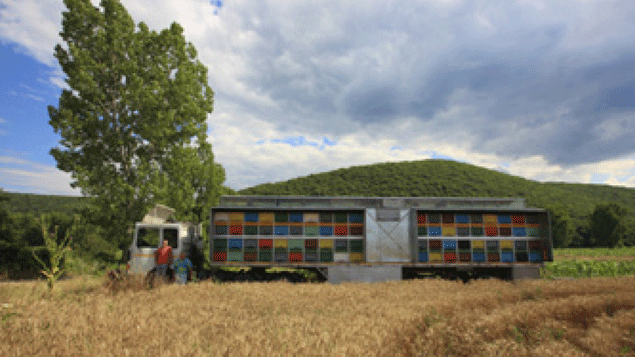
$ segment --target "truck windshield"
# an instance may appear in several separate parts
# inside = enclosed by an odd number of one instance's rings
[[[178,229],[174,228],[164,228],[163,235],[164,240],[167,240],[170,247],[174,248],[172,249],[177,249],[178,241]]]
[[[158,248],[159,244],[159,229],[150,227],[139,227],[137,234],[137,239],[136,246],[139,248],[148,248],[146,247],[154,248]]]

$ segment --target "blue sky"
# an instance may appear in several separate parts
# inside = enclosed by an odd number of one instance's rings
[[[184,26],[186,39],[196,46],[201,61],[208,67],[210,84],[216,93],[214,112],[208,116],[209,136],[216,158],[227,170],[227,185],[236,189],[356,165],[380,162],[443,158],[474,164],[534,180],[613,184],[635,188],[635,9],[630,1],[487,1],[445,0],[413,2],[307,1],[223,1],[220,8],[202,0],[121,0],[134,19],[160,31],[175,21]],[[56,105],[65,79],[53,55],[53,47],[60,42],[61,14],[64,8],[62,0],[2,0],[0,10],[0,187],[8,191],[77,195],[81,192],[70,187],[70,175],[56,169],[49,151],[60,140],[48,124],[47,105]]]

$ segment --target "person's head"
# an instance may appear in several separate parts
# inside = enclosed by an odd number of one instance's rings
[[[164,240],[163,243],[163,247],[165,247],[169,246],[168,240]]]

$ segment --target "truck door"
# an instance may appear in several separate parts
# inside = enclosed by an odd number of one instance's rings
[[[409,209],[388,208],[366,209],[366,220],[367,262],[411,262],[410,226],[409,221],[410,213]]]

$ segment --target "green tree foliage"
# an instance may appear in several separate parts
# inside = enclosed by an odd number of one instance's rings
[[[554,248],[564,248],[569,246],[572,242],[574,230],[569,214],[562,206],[552,206],[547,208],[551,221],[551,228],[553,244]]]
[[[626,216],[627,210],[619,204],[611,203],[601,203],[596,206],[590,218],[590,228],[591,236],[594,241],[596,246],[605,246],[614,247],[623,242],[623,239],[625,235],[624,217]]]
[[[206,118],[213,108],[213,92],[208,84],[206,68],[196,58],[197,54],[193,45],[184,40],[182,27],[176,23],[160,32],[150,31],[143,22],[137,26],[119,0],[102,0],[99,7],[94,7],[89,0],[63,0],[68,10],[63,13],[63,29],[60,34],[66,45],[55,46],[55,55],[67,77],[68,90],[63,90],[58,107],[49,106],[50,124],[61,137],[60,146],[51,150],[59,169],[71,173],[73,180],[72,186],[81,188],[83,194],[92,197],[92,207],[82,212],[90,215],[91,223],[100,225],[108,239],[116,242],[120,249],[125,250],[130,241],[129,230],[134,222],[140,220],[154,203],[172,204],[183,210],[184,216],[192,216],[214,197],[224,178],[221,168],[213,163],[211,147],[206,141]]]

